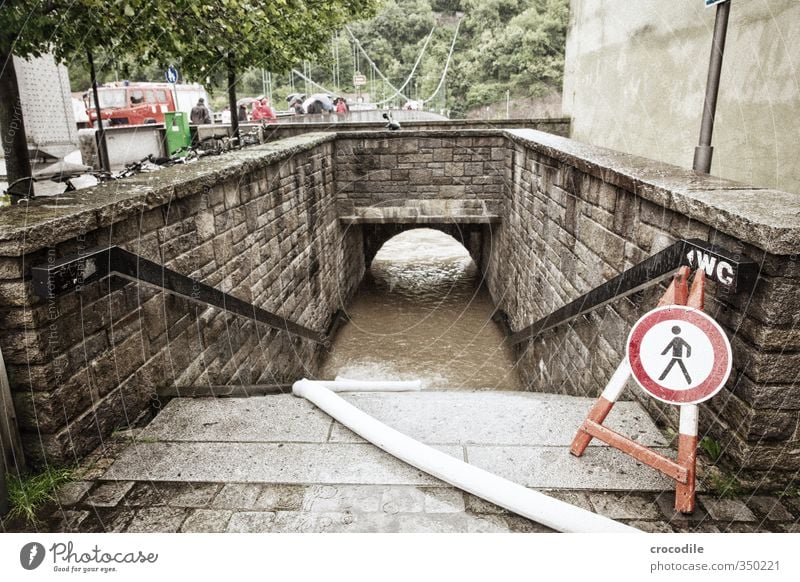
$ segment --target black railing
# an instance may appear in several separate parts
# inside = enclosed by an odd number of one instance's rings
[[[735,255],[701,240],[693,239],[679,241],[620,274],[525,328],[516,332],[509,333],[508,339],[513,346],[555,327],[561,325],[626,296],[642,290],[672,275],[683,265],[696,269],[703,269],[708,277],[731,294],[751,290],[755,284],[759,269],[754,262],[740,255]],[[495,319],[501,322],[506,319],[503,313],[495,313]]]
[[[329,335],[341,319],[338,313],[334,316],[329,332],[320,332],[306,327],[233,296],[119,247],[94,248],[77,255],[72,255],[50,263],[32,268],[33,287],[36,294],[44,299],[69,291],[79,290],[81,286],[112,275],[133,281],[141,282],[160,289],[167,293],[199,304],[217,307],[227,312],[251,319],[277,329],[323,344],[329,344]]]

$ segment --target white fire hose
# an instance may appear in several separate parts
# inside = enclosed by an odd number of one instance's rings
[[[313,381],[305,379],[295,382],[293,386],[293,394],[308,400],[339,422],[369,442],[401,460],[441,480],[499,506],[558,531],[574,533],[641,533],[637,529],[537,492],[464,462],[417,441],[378,421],[336,395],[333,391],[370,391],[387,391],[420,390],[420,382],[364,382],[337,378],[334,382]]]

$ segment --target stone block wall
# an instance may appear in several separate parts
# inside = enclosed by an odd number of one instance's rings
[[[735,368],[725,389],[701,407],[701,430],[721,442],[726,457],[742,470],[765,471],[800,468],[800,397],[797,388],[797,370],[800,365],[800,262],[796,256],[800,246],[797,223],[787,217],[800,207],[800,195],[748,188],[737,183],[694,174],[687,170],[535,132],[511,132],[505,168],[507,182],[514,187],[504,191],[503,222],[494,232],[488,252],[488,283],[499,307],[508,313],[513,330],[523,328],[681,238],[700,238],[755,260],[761,266],[758,282],[753,294],[730,296],[709,283],[706,296],[706,311],[720,322],[732,342]],[[635,320],[654,307],[664,289],[663,285],[625,298],[520,345],[518,368],[530,390],[578,395],[598,396],[623,356],[625,340]],[[657,421],[677,429],[677,408],[661,404],[630,384],[624,396],[639,398]]]
[[[335,157],[335,172],[337,184],[337,198],[340,214],[353,215],[360,209],[414,206],[420,215],[443,214],[450,208],[467,208],[477,204],[481,210],[493,213],[502,199],[505,179],[504,162],[506,155],[505,137],[495,131],[470,130],[445,132],[417,132],[413,131],[340,133],[336,142]]]
[[[283,383],[314,374],[322,349],[318,344],[138,284],[109,279],[84,286],[80,292],[41,300],[32,295],[30,267],[100,245],[117,245],[311,328],[325,331],[335,310],[347,302],[364,273],[360,232],[339,227],[334,198],[331,136],[316,136],[260,147],[79,192],[49,204],[40,202],[0,213],[0,326],[0,345],[8,370],[25,449],[31,460],[65,463],[82,457],[114,430],[127,427],[155,401],[156,389],[169,386]]]

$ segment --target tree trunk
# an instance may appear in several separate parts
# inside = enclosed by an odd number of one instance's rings
[[[5,160],[7,180],[10,185],[17,181],[23,180],[14,186],[13,191],[26,196],[32,196],[33,192],[32,172],[18,84],[13,61],[13,56],[9,53],[0,53],[0,130],[3,153]]]
[[[235,139],[237,144],[241,146],[240,139],[240,133],[238,117],[238,112],[236,92],[236,77],[235,58],[233,52],[229,52],[227,56],[228,89],[229,105],[229,109],[231,113],[231,118],[232,138]]]

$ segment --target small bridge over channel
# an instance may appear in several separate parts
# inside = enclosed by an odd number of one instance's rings
[[[352,397],[389,423],[402,424],[422,440],[497,469],[534,487],[556,488],[582,476],[586,487],[617,489],[622,472],[635,490],[658,490],[665,485],[649,472],[599,451],[597,458],[548,460],[563,470],[546,477],[513,456],[529,447],[529,459],[546,460],[579,425],[567,420],[582,416],[619,364],[629,327],[654,304],[665,282],[681,264],[704,268],[711,279],[707,309],[727,331],[734,348],[734,372],[725,391],[702,407],[700,428],[721,443],[728,461],[746,476],[800,469],[799,400],[794,389],[800,341],[794,331],[800,286],[800,200],[793,194],[759,189],[573,141],[533,129],[452,127],[310,132],[153,173],[0,212],[0,343],[10,385],[5,405],[6,463],[69,463],[83,458],[114,434],[145,437],[99,474],[120,499],[139,486],[137,472],[147,468],[150,481],[201,483],[217,497],[229,483],[302,486],[312,499],[322,499],[340,484],[392,485],[391,504],[458,508],[455,529],[472,528],[469,508],[449,489],[418,491],[441,485],[383,457],[304,403],[274,394],[299,378],[314,376],[331,337],[377,250],[396,233],[423,225],[450,233],[469,250],[497,307],[496,317],[517,349],[517,367],[529,393],[423,393],[419,395]],[[677,425],[677,411],[631,391],[617,421],[652,447],[668,445],[650,418],[663,428]],[[480,434],[477,410],[501,420],[502,431]],[[338,515],[354,499],[375,499],[376,490],[362,490],[330,510]],[[260,395],[258,399],[214,401],[178,397]],[[162,410],[144,432],[124,432],[155,411]],[[271,511],[281,511],[282,499],[298,493],[277,487]],[[324,455],[352,456],[345,469],[332,467]],[[551,415],[566,420],[540,434],[536,432]],[[213,403],[223,412],[219,421],[208,418]],[[365,521],[380,529],[386,515]],[[436,433],[441,417],[453,420]]]

